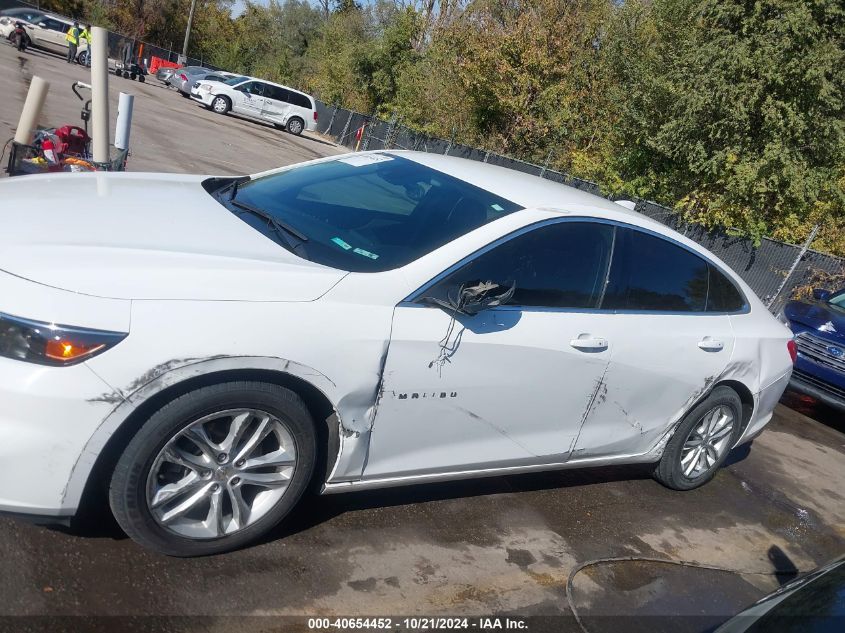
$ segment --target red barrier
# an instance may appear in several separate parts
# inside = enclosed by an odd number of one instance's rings
[[[177,68],[181,67],[181,65],[156,56],[152,56],[150,60],[150,66],[148,70],[149,74],[155,74],[159,68]]]

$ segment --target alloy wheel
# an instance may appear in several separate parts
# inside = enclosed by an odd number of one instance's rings
[[[265,516],[285,494],[296,467],[297,458],[295,442],[285,423],[271,413],[249,408],[240,408],[222,411],[207,415],[189,424],[167,442],[154,460],[147,479],[147,505],[154,519],[161,527],[180,536],[199,539],[223,537],[242,530]]]
[[[290,132],[296,135],[300,134],[302,131],[302,123],[297,119],[292,119],[289,124],[289,128]]]
[[[685,477],[689,479],[696,479],[708,472],[715,466],[730,447],[730,441],[733,436],[735,417],[732,410],[728,406],[719,405],[704,414],[690,432],[681,450],[681,469]]]
[[[216,98],[213,103],[213,107],[214,111],[221,114],[226,112],[227,108],[227,104],[225,100],[221,98]]]

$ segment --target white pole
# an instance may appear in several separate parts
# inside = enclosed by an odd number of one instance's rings
[[[129,146],[130,131],[131,127],[134,99],[133,95],[122,92],[119,95],[118,111],[115,134],[115,145],[118,149],[127,150]]]
[[[29,88],[28,92],[19,121],[14,139],[16,143],[27,145],[31,144],[36,126],[44,104],[50,83],[38,76],[33,76]]]
[[[91,74],[92,96],[93,144],[93,160],[97,163],[107,163],[109,159],[109,112],[108,89],[108,31],[100,27],[92,27],[92,47]]]

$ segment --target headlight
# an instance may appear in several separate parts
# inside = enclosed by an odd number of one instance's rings
[[[0,24],[6,25],[9,24],[9,19],[5,17],[0,17]]]
[[[126,337],[126,333],[80,328],[35,321],[0,313],[0,356],[44,365],[65,366],[81,362],[98,354],[115,345]]]

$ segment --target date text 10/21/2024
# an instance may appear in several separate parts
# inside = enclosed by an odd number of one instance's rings
[[[488,631],[501,630],[524,630],[528,628],[527,622],[522,618],[502,617],[477,617],[473,618],[459,617],[405,617],[401,618],[381,617],[343,617],[327,618],[308,618],[308,630],[428,630],[446,630],[450,629]]]

